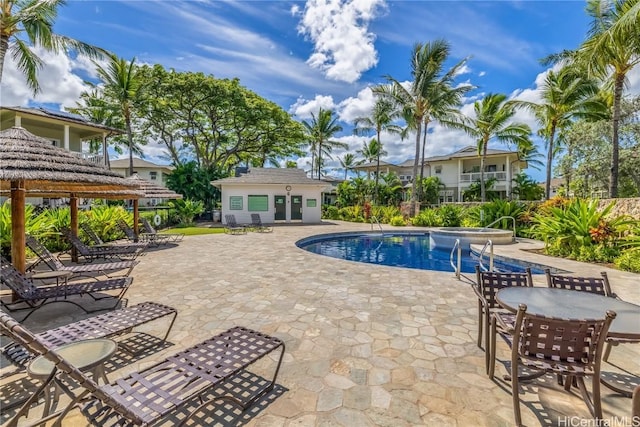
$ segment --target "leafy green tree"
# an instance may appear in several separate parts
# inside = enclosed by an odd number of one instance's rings
[[[532,145],[529,137],[531,133],[529,126],[523,123],[509,123],[515,114],[515,105],[506,102],[506,94],[488,94],[483,100],[474,102],[475,117],[462,117],[457,121],[451,121],[449,125],[463,130],[477,141],[478,155],[481,155],[480,176],[481,202],[487,201],[486,190],[486,182],[484,177],[485,169],[485,163],[489,142],[493,140],[504,143],[512,144],[518,147]]]
[[[549,200],[551,193],[551,185],[553,158],[556,151],[555,143],[562,140],[566,130],[575,119],[584,119],[597,120],[607,116],[607,107],[603,100],[597,96],[599,92],[599,87],[595,81],[587,78],[573,67],[564,67],[557,73],[552,70],[549,71],[541,88],[541,101],[537,103],[519,101],[516,105],[523,106],[533,111],[537,120],[542,125],[538,133],[547,140],[547,156],[545,197]],[[554,139],[558,136],[558,141]]]
[[[2,80],[4,63],[7,51],[16,63],[18,68],[26,77],[28,85],[36,94],[40,89],[37,77],[37,71],[43,64],[42,60],[31,50],[29,46],[38,46],[55,53],[72,50],[92,58],[97,58],[108,54],[105,50],[63,35],[55,34],[53,28],[59,7],[65,5],[66,0],[0,0],[0,81]],[[26,36],[26,40],[21,37]]]
[[[384,98],[389,99],[400,111],[409,128],[416,132],[413,177],[411,192],[411,200],[410,215],[415,217],[415,210],[418,200],[418,166],[421,159],[421,133],[424,125],[450,110],[448,106],[452,107],[460,104],[462,95],[472,87],[460,86],[456,90],[452,89],[454,79],[460,69],[465,64],[466,59],[461,61],[444,73],[444,64],[450,55],[450,44],[444,40],[439,39],[425,44],[418,43],[414,45],[411,61],[411,73],[413,79],[408,87],[396,79],[390,76],[386,76],[388,84],[377,87],[373,90]]]
[[[373,190],[378,192],[377,197],[378,203],[382,205],[395,206],[399,205],[402,200],[403,194],[403,186],[398,176],[394,172],[390,172],[381,176],[382,181],[380,186],[374,187]]]
[[[543,188],[538,185],[536,181],[524,173],[522,172],[517,175],[511,180],[515,183],[512,189],[512,194],[516,195],[519,200],[539,200],[544,196],[544,192]]]
[[[590,28],[586,39],[576,51],[567,51],[546,58],[546,62],[565,60],[571,64],[587,71],[588,75],[601,79],[613,87],[612,141],[609,188],[609,196],[613,198],[618,197],[618,186],[620,161],[619,156],[620,151],[619,126],[624,87],[629,72],[640,63],[640,10],[638,0],[587,0],[587,12],[592,19]]]
[[[109,101],[118,106],[119,112],[124,121],[126,132],[129,151],[129,175],[133,175],[134,170],[133,165],[134,141],[132,127],[132,118],[134,114],[134,109],[135,103],[140,102],[143,95],[143,88],[142,83],[135,65],[135,57],[129,63],[124,59],[111,54],[109,63],[104,67],[96,63],[97,67],[97,73],[104,86],[104,94]]]
[[[168,71],[158,64],[152,67],[143,66],[140,70],[146,91],[145,103],[141,105],[139,113],[151,139],[163,144],[174,165],[195,161],[202,168],[214,167],[229,172],[239,164],[260,166],[303,154],[301,147],[304,140],[304,127],[280,107],[242,86],[238,79],[220,79],[201,73]]]
[[[528,144],[524,143],[518,147],[518,155],[520,160],[527,162],[527,166],[535,169],[539,171],[544,164],[545,163],[541,160],[545,157],[538,151],[538,147],[532,142]]]
[[[341,167],[344,171],[345,174],[343,179],[347,180],[347,176],[349,171],[354,169],[358,165],[362,163],[361,161],[357,160],[355,154],[351,153],[345,153],[342,158],[338,159]]]
[[[297,168],[298,166],[296,161],[292,160],[287,160],[285,164],[285,167],[288,168]]]
[[[375,103],[372,111],[370,117],[360,117],[355,119],[355,126],[354,133],[357,135],[369,134],[374,131],[376,135],[376,174],[374,194],[377,194],[380,172],[380,155],[386,155],[381,140],[381,133],[384,131],[390,134],[401,134],[401,127],[392,122],[399,117],[399,111],[395,108],[394,104],[387,99],[378,96]]]
[[[311,176],[313,179],[313,170],[317,164],[318,179],[321,179],[321,172],[322,158],[323,154],[330,158],[333,148],[342,148],[347,149],[348,145],[344,143],[332,140],[335,134],[344,130],[338,123],[333,111],[320,108],[317,114],[311,113],[311,122],[303,121],[302,123],[305,128],[307,140],[311,147],[312,157],[312,169]]]
[[[203,202],[205,210],[209,211],[213,209],[220,195],[219,190],[211,185],[211,181],[222,178],[225,176],[221,171],[213,167],[207,168],[199,167],[195,161],[191,161],[177,166],[167,178],[167,187],[172,190],[183,195],[185,199]]]

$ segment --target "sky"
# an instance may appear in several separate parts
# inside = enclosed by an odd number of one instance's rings
[[[120,57],[179,71],[203,72],[219,78],[239,78],[242,85],[279,105],[299,120],[308,120],[320,107],[334,110],[344,130],[333,139],[349,144],[348,152],[357,152],[371,137],[353,136],[353,119],[369,115],[374,101],[370,87],[386,82],[385,76],[391,76],[400,82],[410,80],[410,55],[414,44],[442,38],[451,44],[451,54],[447,68],[466,58],[466,63],[456,79],[456,84],[470,84],[478,87],[466,95],[461,111],[470,116],[473,112],[473,103],[489,93],[504,93],[510,98],[539,101],[539,90],[549,68],[540,64],[540,59],[550,54],[577,48],[586,36],[590,21],[584,10],[585,1],[496,0],[492,1],[364,0],[253,1],[171,0],[73,0],[60,8],[53,31],[109,50]],[[57,110],[75,106],[88,81],[95,81],[95,64],[83,57],[72,58],[37,50],[46,65],[38,72],[42,91],[34,97],[10,59],[6,59],[0,95],[0,103],[5,106],[46,106]],[[445,128],[437,123],[431,127],[427,142],[427,156],[445,154],[476,143],[462,132]],[[388,162],[399,163],[413,157],[415,137],[405,139],[385,134],[382,139]],[[167,162],[162,145],[151,143],[144,147],[145,159],[162,164]],[[629,75],[626,94],[640,95],[640,66]],[[326,167],[331,174],[343,176],[337,161],[346,151],[336,149]],[[529,124],[535,133],[539,126],[529,112],[519,111],[513,120]],[[529,168],[526,172],[538,181],[544,180],[544,172]],[[309,156],[298,159],[298,166],[308,170]],[[545,152],[543,141],[534,136],[541,152]],[[498,144],[491,144],[491,148],[509,148]]]

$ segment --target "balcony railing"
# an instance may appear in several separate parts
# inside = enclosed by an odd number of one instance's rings
[[[104,156],[99,154],[75,152],[71,151],[70,153],[77,157],[79,157],[94,164],[104,167],[106,167]]]
[[[481,172],[474,172],[472,173],[464,173],[460,174],[460,182],[475,182],[481,179]],[[484,172],[484,178],[485,180],[489,179],[494,178],[498,181],[506,181],[507,177],[506,172]]]

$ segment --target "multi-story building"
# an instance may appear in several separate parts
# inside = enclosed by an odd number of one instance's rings
[[[463,193],[472,184],[479,181],[481,175],[480,170],[481,156],[478,155],[476,147],[468,146],[447,155],[424,158],[424,177],[436,176],[443,183],[444,187],[440,192],[440,203],[447,202],[458,202],[463,201]],[[511,196],[512,179],[526,167],[527,163],[519,158],[517,151],[513,151],[493,149],[488,149],[485,161],[485,180],[493,178],[497,180],[492,189],[498,192],[503,199]],[[396,165],[386,162],[380,161],[380,173],[395,172],[405,187],[409,187],[413,180],[413,170],[414,160],[410,159],[400,164]],[[353,169],[374,174],[376,169],[376,162],[361,165]]]
[[[134,173],[143,179],[164,187],[166,187],[167,178],[173,170],[173,166],[167,165],[160,165],[134,157],[133,160]],[[125,177],[129,177],[129,158],[122,158],[124,159],[110,160],[110,169],[115,172],[120,174]],[[143,198],[139,200],[140,206],[154,206],[162,201],[159,199],[151,199]]]
[[[15,126],[23,128],[35,135],[48,139],[51,143],[93,163],[107,167],[107,153],[108,140],[109,136],[125,133],[121,130],[93,123],[81,116],[60,111],[55,111],[42,108],[10,107],[0,107],[0,130],[8,129]],[[62,199],[32,198],[27,198],[27,204],[54,206],[62,203]],[[90,153],[83,143],[92,140],[98,140],[102,142],[102,149],[100,153]]]

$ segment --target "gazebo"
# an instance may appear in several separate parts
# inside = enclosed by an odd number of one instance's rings
[[[68,151],[51,145],[50,141],[32,134],[21,127],[14,127],[0,132],[0,190],[4,192],[10,191],[11,203],[12,229],[11,251],[13,264],[19,271],[24,272],[26,267],[25,250],[25,195],[50,197],[61,196],[70,197],[71,229],[77,233],[78,221],[78,197],[90,198],[137,199],[145,195],[138,190],[138,184],[131,180],[127,180],[114,172],[80,158]],[[137,216],[136,210],[133,217]]]
[[[172,190],[139,177],[138,173],[135,173],[125,179],[134,182],[138,185],[139,190],[144,194],[143,198],[170,199],[182,199],[183,195],[175,192]]]

